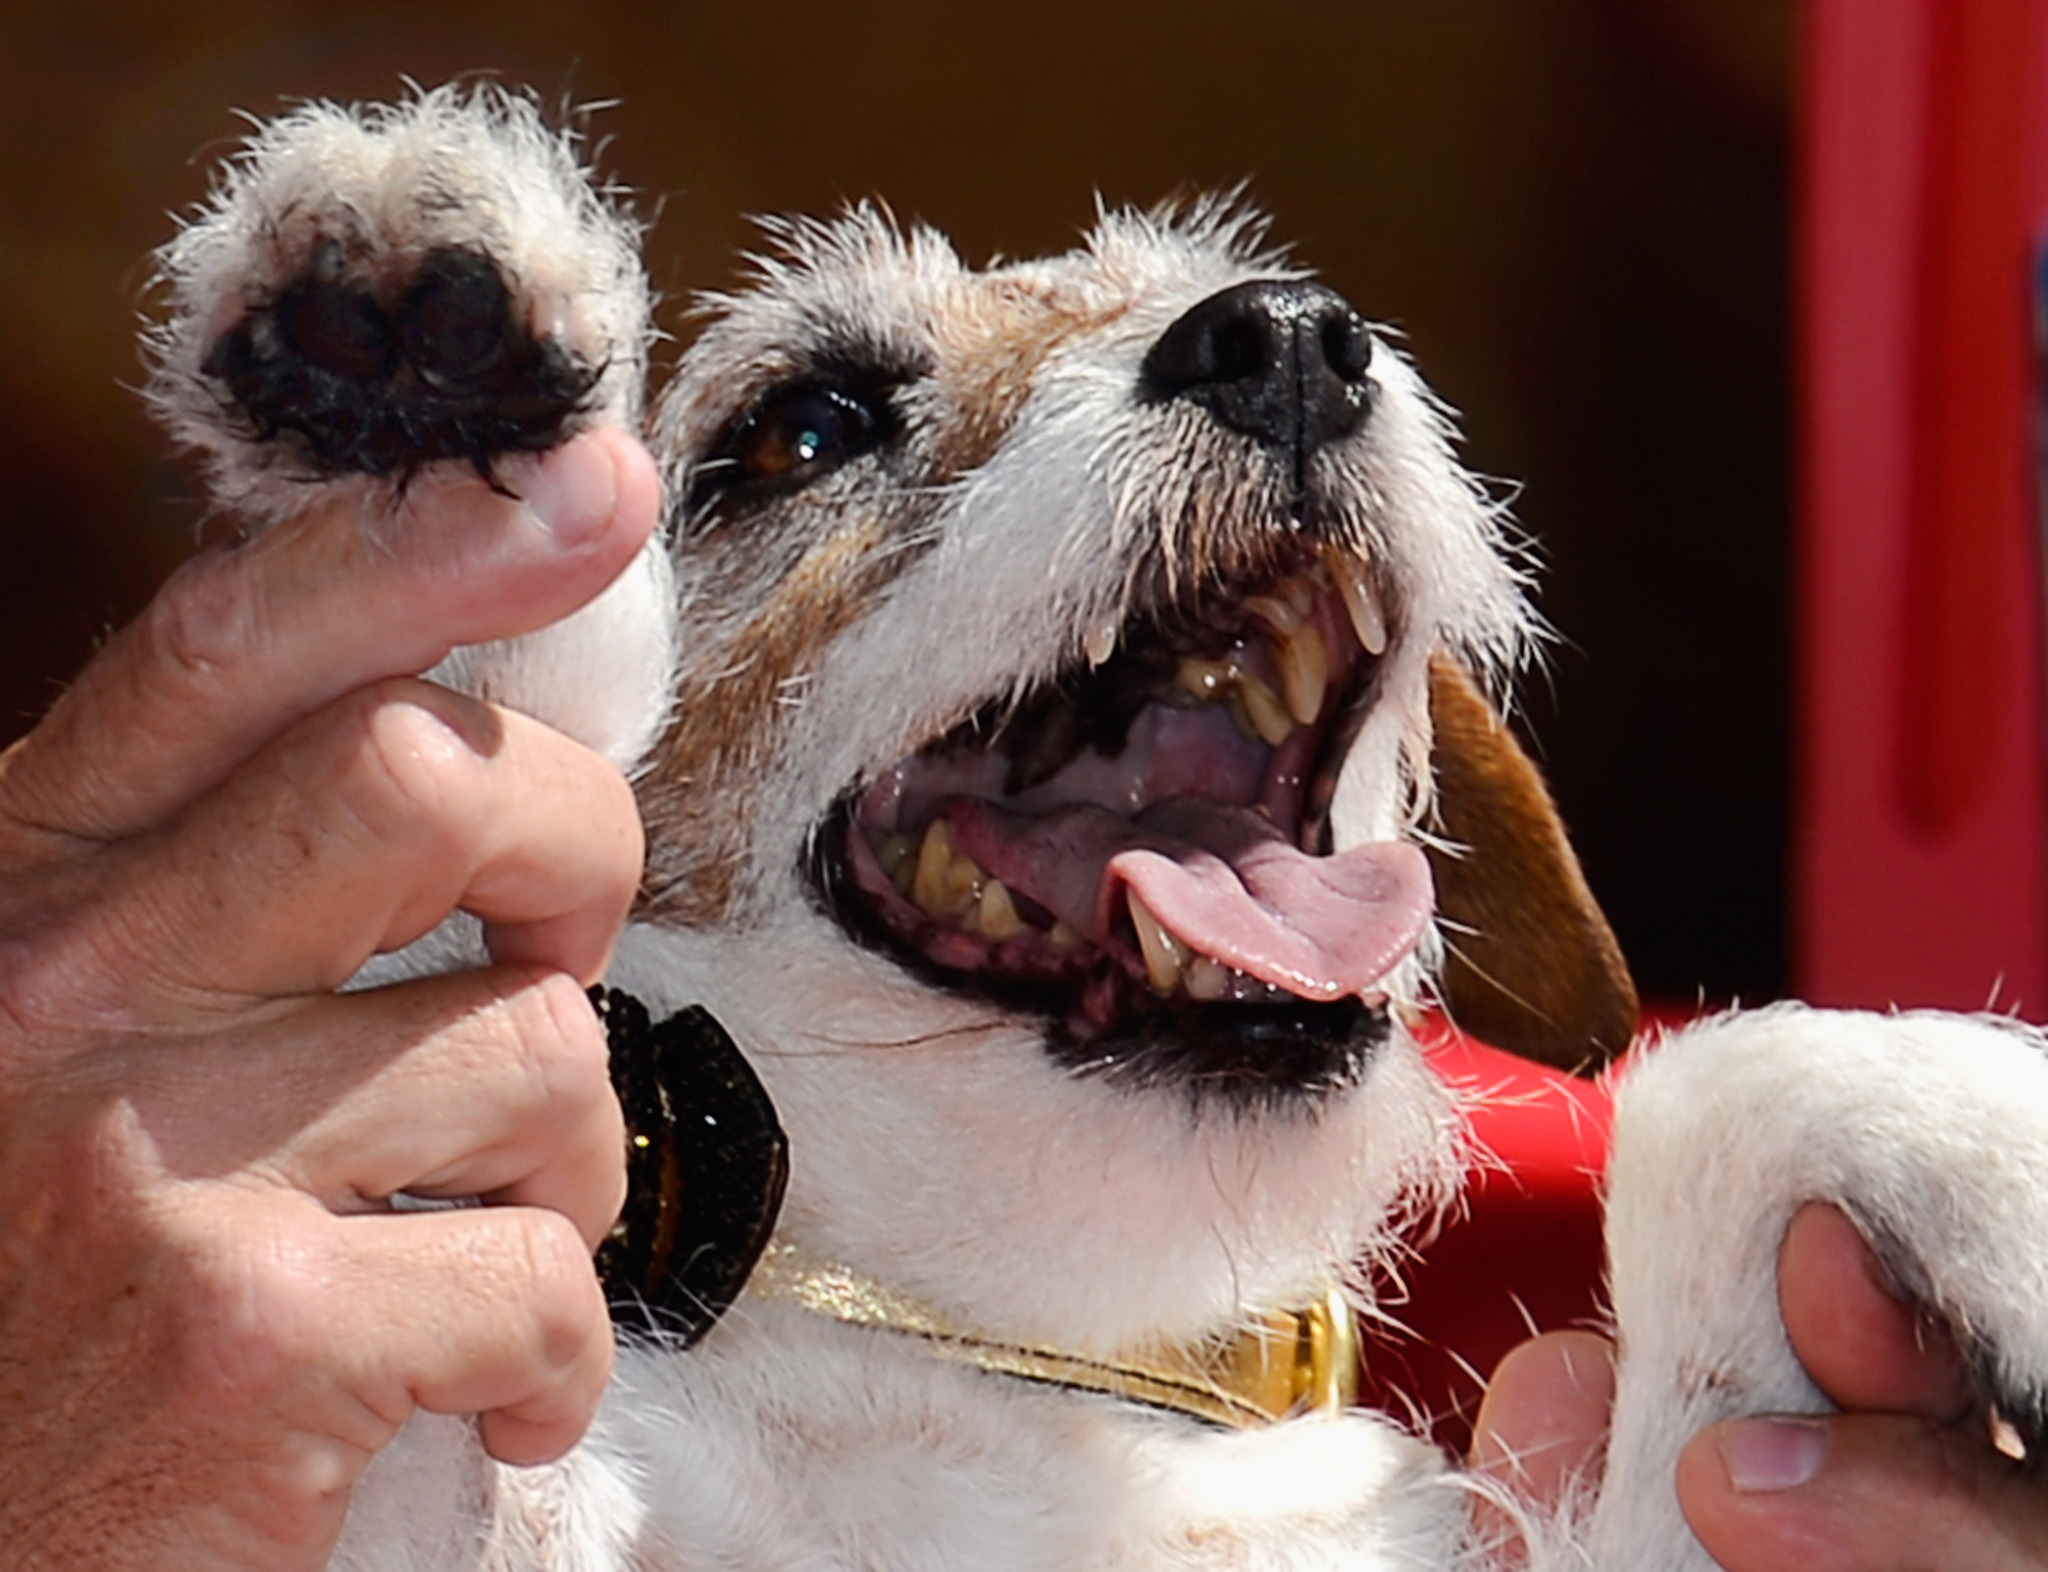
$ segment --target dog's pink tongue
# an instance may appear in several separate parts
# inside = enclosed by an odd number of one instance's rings
[[[958,845],[991,874],[1045,906],[1093,941],[1104,942],[1118,919],[1125,890],[1135,893],[1167,929],[1191,949],[1304,999],[1329,1000],[1365,994],[1411,952],[1431,914],[1432,892],[1426,858],[1404,843],[1368,844],[1326,858],[1300,852],[1268,820],[1248,809],[1181,797],[1157,805],[1133,820],[1098,807],[1073,807],[1043,816],[1020,815],[971,798],[947,805]]]
[[[1145,815],[1145,827],[1170,835],[1183,849],[1134,848],[1117,853],[1106,866],[1106,899],[1122,883],[1140,898],[1167,930],[1195,950],[1299,997],[1326,1000],[1365,994],[1412,951],[1431,913],[1432,887],[1426,857],[1405,843],[1369,843],[1329,857],[1309,857],[1258,814],[1193,799],[1176,799]]]

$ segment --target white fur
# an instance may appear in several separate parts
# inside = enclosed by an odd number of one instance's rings
[[[457,649],[427,674],[431,679],[538,718],[596,752],[629,776],[640,767],[671,715],[670,684],[677,657],[674,573],[659,535],[604,592],[566,619],[526,637]]]
[[[995,449],[931,493],[862,496],[876,519],[917,521],[865,549],[922,552],[777,688],[720,855],[732,889],[719,923],[645,922],[626,933],[613,977],[656,1011],[705,1002],[755,1062],[791,1133],[793,1172],[780,1235],[1001,1336],[1088,1351],[1216,1332],[1349,1275],[1445,1202],[1460,1154],[1454,1104],[1398,1032],[1360,1088],[1317,1107],[1222,1114],[1055,1065],[1031,1021],[926,986],[845,938],[808,897],[796,870],[828,805],[987,700],[1046,676],[1129,606],[1152,550],[1205,500],[1187,457],[1200,422],[1129,395],[1146,348],[1188,307],[1241,280],[1291,275],[1237,219],[1209,208],[1177,221],[1111,213],[1073,256],[975,273],[932,233],[901,234],[875,213],[784,229],[753,290],[708,305],[712,320],[654,421],[653,440],[681,486],[718,435],[826,324],[847,324],[938,369],[906,396],[912,420],[943,428],[990,326],[1035,302],[1066,327],[1033,345]],[[912,1343],[746,1295],[693,1352],[629,1345],[593,1434],[561,1464],[522,1472],[490,1463],[460,1420],[418,1419],[363,1480],[335,1566],[353,1572],[736,1569],[1448,1572],[1491,1565],[1500,1550],[1468,1525],[1474,1483],[1387,1418],[1360,1413],[1238,1433],[930,1360]],[[2010,1024],[1930,1016],[1858,1017],[1784,1008],[1700,1025],[1644,1057],[1621,1093],[1609,1205],[1621,1379],[1606,1483],[1557,1522],[1526,1523],[1525,1565],[1540,1571],[1707,1568],[1671,1492],[1676,1449],[1704,1423],[1739,1412],[1820,1406],[1788,1349],[1774,1303],[1774,1255],[1791,1211],[1811,1197],[1843,1204],[1907,1284],[1964,1335],[2007,1404],[2048,1390],[2048,1068],[2036,1037]],[[157,394],[180,436],[211,456],[221,502],[262,524],[313,496],[289,456],[238,434],[197,371],[211,334],[304,265],[308,212],[359,226],[367,265],[398,267],[449,235],[489,248],[531,301],[613,355],[611,391],[593,418],[637,425],[645,304],[629,231],[523,101],[485,90],[353,113],[315,105],[261,131],[166,260],[175,290]],[[1453,457],[1445,418],[1409,367],[1381,343],[1378,402],[1367,434],[1321,454],[1351,542],[1397,589],[1400,620],[1377,706],[1344,768],[1335,818],[1340,844],[1417,833],[1428,788],[1427,661],[1445,649],[1499,672],[1520,655],[1532,624],[1497,512]],[[672,662],[687,694],[745,679],[750,616],[824,545],[776,516],[739,548],[695,540],[681,517],[680,594],[652,555],[594,609],[533,640],[459,654],[439,675],[545,717],[634,768],[669,712]],[[450,964],[465,942],[451,932],[396,965]],[[1412,1001],[1425,978],[1412,966],[1395,991]]]

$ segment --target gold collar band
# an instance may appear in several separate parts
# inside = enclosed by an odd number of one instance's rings
[[[1333,1412],[1357,1401],[1359,1342],[1356,1316],[1337,1288],[1306,1309],[1267,1315],[1242,1332],[1183,1346],[1150,1346],[1105,1359],[1004,1342],[949,1324],[917,1301],[840,1266],[807,1260],[795,1247],[779,1242],[766,1251],[745,1287],[748,1294],[788,1303],[844,1322],[915,1338],[932,1357],[1027,1381],[1091,1391],[1245,1430],[1309,1412]]]

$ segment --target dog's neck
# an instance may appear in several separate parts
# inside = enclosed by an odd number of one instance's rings
[[[1335,1411],[1356,1401],[1359,1347],[1356,1314],[1336,1288],[1302,1309],[1268,1314],[1233,1334],[1183,1345],[1149,1345],[1103,1358],[992,1338],[954,1323],[914,1299],[836,1263],[813,1258],[794,1245],[779,1241],[767,1250],[747,1284],[747,1294],[787,1303],[843,1322],[903,1336],[931,1357],[1012,1378],[1105,1394],[1233,1428],[1253,1428],[1308,1412]]]

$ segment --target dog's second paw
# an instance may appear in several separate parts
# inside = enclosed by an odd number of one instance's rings
[[[1910,1296],[1955,1337],[1984,1406],[2008,1420],[2033,1453],[2048,1445],[2048,1075],[2048,1042],[2017,1022],[1931,1013],[1857,1015],[1782,1006],[1693,1026],[1635,1068],[1620,1091],[1608,1177],[1611,1289],[1623,1355],[1605,1487],[1599,1500],[1596,1566],[1711,1567],[1682,1525],[1669,1481],[1679,1449],[1705,1425],[1739,1414],[1826,1410],[1828,1403],[1800,1366],[1778,1316],[1777,1254],[1792,1216],[1806,1201],[1827,1201],[1847,1212]],[[1694,1560],[1644,1560],[1642,1546],[1689,1545]]]
[[[170,311],[155,334],[151,398],[179,438],[206,452],[218,501],[258,525],[302,509],[313,483],[358,476],[402,482],[428,463],[455,458],[490,476],[500,455],[544,451],[593,423],[638,424],[650,311],[632,220],[588,177],[571,136],[550,128],[530,100],[486,86],[437,89],[402,104],[355,109],[313,103],[261,128],[223,172],[209,206],[160,254]]]

